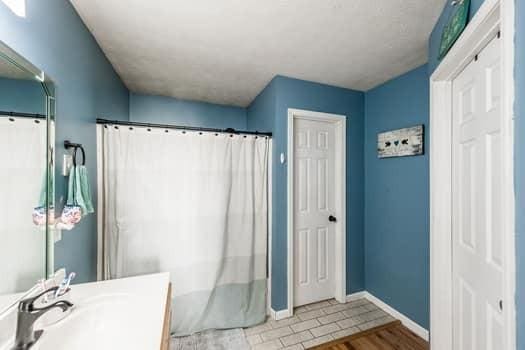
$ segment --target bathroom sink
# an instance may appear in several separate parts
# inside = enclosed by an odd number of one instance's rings
[[[141,310],[147,303],[137,297],[123,294],[124,295],[101,296],[88,299],[73,309],[70,315],[65,319],[52,326],[46,328],[41,338],[34,347],[34,349],[80,349],[84,348],[101,350],[122,348],[127,349],[134,347],[146,349],[149,341],[141,336],[141,330],[142,324],[135,318],[145,310]]]

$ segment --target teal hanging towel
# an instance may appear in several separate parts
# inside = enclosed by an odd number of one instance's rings
[[[61,217],[61,223],[65,225],[64,228],[71,229],[80,221],[82,217],[94,212],[86,167],[82,165],[78,166],[73,166],[70,171],[68,186],[68,195],[66,204],[63,209]]]
[[[87,170],[84,165],[79,165],[71,168],[68,186],[68,195],[67,206],[72,207],[79,207],[81,211],[81,215],[84,216],[94,212],[93,204],[92,203],[91,194],[88,177]]]
[[[76,193],[78,199],[76,204],[81,207],[83,216],[94,212],[94,208],[92,203],[91,192],[89,184],[87,169],[83,164],[79,166],[75,167],[75,175],[76,179],[75,183],[76,187],[75,193]]]

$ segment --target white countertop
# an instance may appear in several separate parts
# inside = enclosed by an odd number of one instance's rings
[[[155,350],[160,349],[164,322],[166,301],[169,283],[169,272],[128,278],[74,285],[70,293],[71,299],[75,306],[67,317],[53,325],[44,328],[44,333],[33,349],[37,350],[84,349],[98,349]],[[3,303],[12,303],[13,297],[1,297],[0,302],[0,308]],[[0,349],[9,349],[9,346],[0,344]]]

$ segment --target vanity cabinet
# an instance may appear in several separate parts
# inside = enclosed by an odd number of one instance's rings
[[[166,300],[164,319],[164,323],[162,333],[161,350],[169,350],[170,344],[170,337],[171,315],[171,284],[170,282],[168,289]]]

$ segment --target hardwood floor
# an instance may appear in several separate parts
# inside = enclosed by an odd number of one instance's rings
[[[317,350],[428,350],[429,346],[427,342],[419,337],[408,329],[402,325],[400,321],[396,321],[385,325],[377,327],[337,340],[311,348]]]

